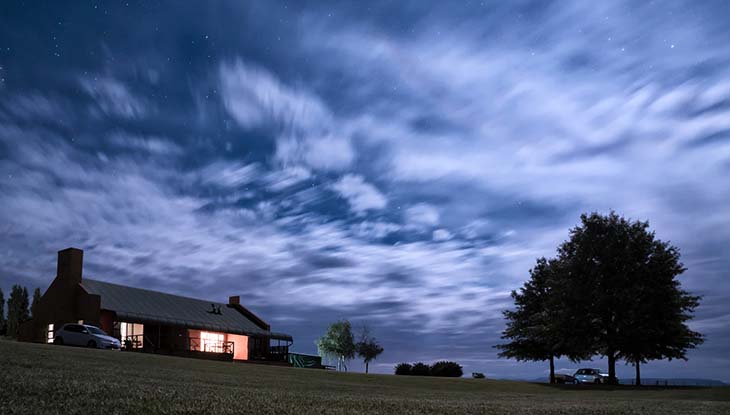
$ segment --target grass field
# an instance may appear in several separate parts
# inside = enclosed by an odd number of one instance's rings
[[[234,414],[245,413],[268,414],[334,414],[383,413],[387,414],[468,413],[518,414],[523,412],[558,414],[693,414],[730,413],[730,388],[695,388],[647,389],[579,387],[558,387],[520,382],[464,379],[404,377],[359,374],[188,359],[163,356],[0,341],[0,414]]]

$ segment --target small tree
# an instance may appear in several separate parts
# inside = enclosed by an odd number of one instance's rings
[[[31,306],[31,317],[34,318],[36,317],[37,309],[39,303],[41,298],[41,293],[40,288],[37,287],[34,291]]]
[[[362,358],[365,364],[366,374],[369,372],[369,362],[376,359],[378,355],[382,353],[384,349],[377,341],[375,338],[370,335],[369,328],[364,325],[359,340],[356,345],[357,354]]]
[[[6,319],[5,318],[5,299],[4,294],[1,288],[0,289],[0,335],[3,335],[5,332]]]
[[[7,335],[13,337],[17,337],[20,325],[29,319],[28,309],[29,305],[28,293],[26,288],[19,285],[13,285],[8,301],[7,331]]]
[[[341,320],[330,325],[326,333],[318,339],[316,343],[321,356],[327,356],[337,358],[337,370],[342,370],[347,371],[347,366],[346,362],[354,358],[356,349],[350,323],[348,320]]]

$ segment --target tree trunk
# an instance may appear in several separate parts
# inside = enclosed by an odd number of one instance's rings
[[[635,382],[636,386],[640,386],[641,384],[640,367],[640,363],[638,360],[635,362],[636,376],[636,380]]]
[[[551,355],[550,358],[550,381],[549,379],[550,384],[554,384],[555,382],[555,375],[554,360],[554,356]]]
[[[618,383],[616,382],[615,367],[615,359],[616,361],[615,355],[613,351],[612,351],[608,353],[607,352],[608,362],[608,372],[609,378],[607,383],[612,384]]]
[[[369,362],[365,362],[366,366],[366,372],[364,373],[368,374],[369,366]]]

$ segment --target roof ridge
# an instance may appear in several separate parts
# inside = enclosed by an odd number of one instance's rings
[[[129,288],[137,290],[145,291],[163,295],[181,298],[191,300],[206,302],[212,303],[218,305],[228,305],[228,303],[224,303],[211,300],[204,299],[191,297],[175,294],[154,290],[115,283],[100,280],[89,278],[83,278],[81,284],[82,286],[85,281],[89,281],[106,284],[112,285],[125,288]]]

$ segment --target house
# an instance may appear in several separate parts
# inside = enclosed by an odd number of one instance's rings
[[[69,248],[58,252],[57,275],[41,298],[32,319],[21,328],[20,340],[39,342],[53,342],[56,330],[66,323],[80,323],[96,325],[109,334],[121,340],[124,349],[129,350],[224,360],[251,361],[286,361],[289,347],[293,342],[291,335],[272,332],[269,324],[241,304],[239,296],[231,296],[227,303],[221,303],[179,296],[161,292],[126,286],[82,277],[83,263],[83,251],[75,248]]]

